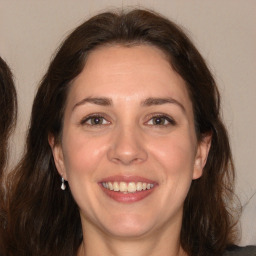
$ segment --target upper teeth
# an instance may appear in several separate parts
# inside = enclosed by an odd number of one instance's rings
[[[143,182],[136,182],[138,183],[132,182],[127,182],[129,183],[123,182],[102,182],[103,187],[110,190],[124,192],[133,192],[140,191],[153,188],[154,186],[154,184],[147,183]]]

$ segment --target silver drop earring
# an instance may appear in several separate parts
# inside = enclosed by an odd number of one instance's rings
[[[65,181],[63,177],[62,176],[61,181],[62,181],[61,188],[63,191],[66,189]]]

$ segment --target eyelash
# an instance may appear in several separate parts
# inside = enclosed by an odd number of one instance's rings
[[[104,116],[105,115],[99,114],[92,114],[94,115],[90,115],[82,119],[80,122],[81,125],[94,126],[98,126],[107,125],[111,123],[108,121],[107,120]],[[106,123],[98,124],[91,124],[93,123],[90,124],[86,122],[91,121],[94,119],[102,119],[106,121]]]
[[[148,120],[145,124],[150,126],[154,126],[165,127],[170,125],[174,126],[176,125],[176,121],[172,118],[169,116],[161,114],[152,114],[147,118]],[[94,114],[86,117],[81,120],[80,123],[82,125],[93,126],[97,126],[108,125],[111,123],[101,114]],[[158,123],[160,124],[153,124],[155,123],[149,124],[150,121],[154,122],[152,121],[155,119],[164,119],[164,124]],[[88,121],[92,122],[93,119],[99,119],[103,120],[103,123],[95,124],[91,123],[87,123]]]
[[[149,121],[146,122],[147,125],[152,126],[166,127],[170,125],[174,126],[176,125],[176,121],[174,119],[167,115],[161,114],[153,114],[149,117]],[[153,119],[164,119],[164,124],[149,124],[150,121],[154,122],[153,121]]]

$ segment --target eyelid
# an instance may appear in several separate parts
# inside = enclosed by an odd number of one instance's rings
[[[154,126],[165,127],[170,125],[175,126],[177,124],[175,120],[169,115],[161,113],[153,113],[147,116],[147,121],[144,123],[150,126]],[[168,124],[159,125],[153,124],[147,124],[154,118],[163,118],[168,121]]]
[[[109,125],[111,122],[107,120],[109,119],[105,114],[101,113],[92,113],[94,114],[90,114],[82,118],[80,122],[79,123],[80,125],[95,126]],[[102,118],[107,121],[107,124],[96,124],[98,125],[94,124],[96,125],[85,123],[91,119],[93,119],[94,118]]]
[[[147,115],[146,118],[147,121],[143,123],[149,126],[154,126],[165,127],[171,125],[173,126],[177,124],[173,117],[170,116],[170,115],[162,113],[154,113]],[[104,126],[111,124],[110,118],[104,113],[93,113],[91,114],[86,115],[88,116],[83,117],[79,123],[80,125],[95,126],[99,126],[97,127]],[[102,118],[108,123],[100,124],[91,124],[85,123],[89,120],[94,118]],[[149,124],[149,122],[154,118],[162,118],[164,119],[169,123],[165,124]]]

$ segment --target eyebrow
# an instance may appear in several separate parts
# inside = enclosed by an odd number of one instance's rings
[[[97,98],[88,97],[83,99],[82,100],[75,104],[72,110],[72,111],[77,107],[81,105],[83,105],[87,103],[96,104],[96,105],[105,106],[111,106],[112,104],[112,100],[108,98],[101,97]]]
[[[172,98],[168,97],[169,98],[148,98],[141,103],[142,106],[152,106],[157,105],[170,104],[174,104],[180,107],[184,113],[186,112],[185,107],[178,101]]]
[[[167,98],[157,98],[151,97],[146,99],[141,102],[141,106],[150,106],[159,105],[170,104],[174,104],[180,107],[183,112],[186,112],[185,107],[178,101],[174,99],[169,97]],[[83,99],[74,105],[72,111],[77,107],[84,104],[89,103],[102,106],[111,106],[113,103],[111,99],[110,98],[100,97],[88,97]]]

